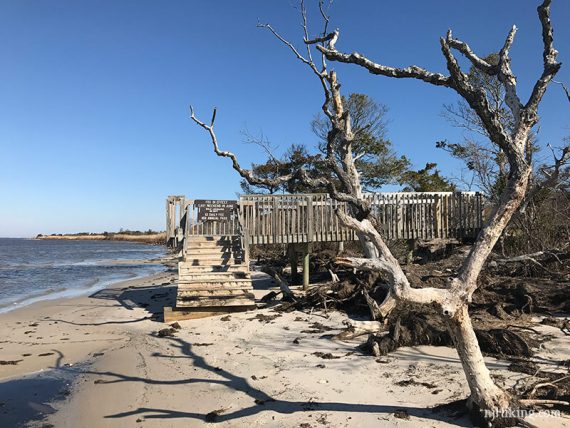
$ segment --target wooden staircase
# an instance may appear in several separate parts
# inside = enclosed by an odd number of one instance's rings
[[[240,236],[187,236],[181,260],[178,265],[178,286],[175,309],[165,308],[165,322],[180,319],[196,318],[229,312],[248,310],[256,308],[252,288],[251,275],[246,251],[242,248]]]

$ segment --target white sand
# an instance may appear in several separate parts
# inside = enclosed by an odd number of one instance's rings
[[[378,362],[373,357],[361,355],[356,348],[358,341],[348,343],[331,340],[330,336],[340,329],[345,316],[337,312],[326,314],[294,312],[281,315],[268,322],[254,318],[260,314],[271,316],[280,315],[268,309],[230,315],[228,319],[221,316],[180,322],[182,329],[173,337],[158,338],[155,333],[166,325],[149,319],[149,310],[168,304],[173,295],[173,286],[150,287],[151,284],[168,284],[172,276],[162,274],[150,279],[118,284],[92,298],[86,297],[44,303],[0,316],[3,340],[0,344],[1,360],[23,360],[16,365],[0,366],[0,420],[22,420],[25,409],[43,414],[44,420],[31,422],[30,426],[82,427],[205,427],[207,415],[216,410],[215,426],[232,427],[354,427],[373,427],[384,426],[419,427],[472,426],[467,418],[454,419],[449,412],[434,413],[430,407],[466,397],[468,393],[459,361],[454,349],[430,347],[404,348]],[[72,378],[52,387],[48,403],[34,397],[34,387],[12,387],[13,394],[6,396],[6,385],[22,379],[23,374],[56,366],[48,375],[62,373]],[[551,359],[570,350],[569,341],[553,328],[545,327],[558,336],[542,351]],[[488,363],[501,384],[510,385],[521,375],[504,370],[509,363],[488,359]],[[545,427],[570,427],[570,420],[562,418],[533,418],[532,423]],[[332,327],[333,331],[311,332],[314,321]],[[334,359],[324,359],[314,355],[315,351],[333,354]],[[410,415],[408,419],[395,416],[402,409]],[[144,302],[153,304],[146,309],[136,305]],[[50,352],[54,354],[42,357],[37,355]],[[412,381],[405,385],[395,384],[402,381]],[[257,290],[258,297],[268,291]]]

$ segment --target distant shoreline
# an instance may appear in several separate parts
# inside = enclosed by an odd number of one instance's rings
[[[143,233],[139,234],[123,233],[92,234],[68,234],[46,235],[41,234],[36,236],[35,239],[42,240],[94,240],[99,241],[104,240],[125,241],[143,243],[148,244],[161,245],[165,244],[166,235],[165,232],[159,232],[157,233]]]

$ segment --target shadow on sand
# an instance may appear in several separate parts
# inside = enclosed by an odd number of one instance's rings
[[[109,288],[101,290],[91,295],[91,298],[117,301],[120,305],[126,309],[131,310],[137,307],[145,309],[150,315],[146,318],[157,319],[162,315],[164,306],[174,306],[176,301],[176,285],[170,285],[163,284],[159,285],[154,285],[138,287]]]
[[[139,382],[150,385],[187,385],[199,383],[205,383],[223,385],[235,391],[239,391],[247,395],[251,400],[251,405],[228,413],[214,409],[206,414],[196,412],[164,409],[151,407],[143,407],[133,410],[105,416],[110,419],[118,419],[135,415],[144,416],[145,419],[169,419],[182,418],[199,420],[214,423],[236,420],[267,411],[271,411],[283,414],[291,414],[310,411],[360,413],[392,414],[399,412],[415,417],[448,422],[461,425],[470,426],[465,419],[459,419],[445,411],[414,407],[350,403],[318,401],[295,401],[279,399],[250,384],[247,379],[236,375],[222,368],[213,366],[206,362],[204,358],[193,351],[191,343],[179,338],[168,338],[169,346],[180,351],[180,355],[174,356],[155,353],[151,356],[158,358],[187,358],[192,365],[213,373],[222,379],[189,378],[185,379],[163,380],[144,377],[130,376],[112,372],[87,371],[86,373],[105,377],[96,382],[101,385],[125,382]]]

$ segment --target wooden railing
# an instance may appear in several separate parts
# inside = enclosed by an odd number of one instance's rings
[[[247,244],[279,244],[327,241],[348,241],[357,239],[354,231],[342,225],[335,212],[337,209],[346,213],[349,209],[347,204],[332,200],[327,194],[298,194],[296,195],[242,195],[234,210],[223,220],[199,220],[200,201],[185,199],[181,225],[184,236],[198,236],[241,235]],[[475,238],[483,223],[483,199],[481,194],[473,192],[402,193],[372,193],[365,195],[371,201],[372,211],[382,235],[386,239],[415,239],[454,238],[462,240]],[[175,211],[171,203],[167,208],[167,217],[170,231]]]
[[[467,239],[476,237],[483,224],[483,199],[481,193],[471,192],[403,192],[399,193],[376,193],[367,195],[372,203],[372,214],[376,219],[382,236],[387,239],[425,239],[446,238]]]
[[[347,208],[346,204],[330,199],[327,194],[299,194],[297,195],[244,195],[240,197],[240,220],[249,233],[249,243],[254,244],[294,243],[321,241],[348,241],[354,239],[354,231],[342,226],[335,212],[337,208],[346,212]]]
[[[475,238],[482,225],[483,200],[479,193],[472,192],[402,193],[372,193],[365,196],[371,200],[373,215],[376,219],[382,235],[385,239],[420,239],[451,238],[464,239]],[[356,239],[354,231],[343,226],[335,213],[336,208],[347,213],[348,205],[332,200],[327,194],[303,194],[301,195],[243,195],[240,199],[240,220],[249,233],[249,243],[254,244],[310,242],[325,241],[347,241]]]

